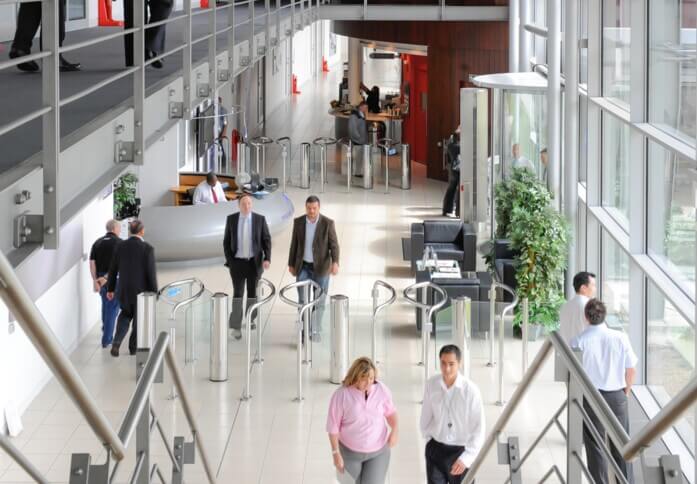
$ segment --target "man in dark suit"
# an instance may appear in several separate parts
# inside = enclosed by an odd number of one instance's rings
[[[16,58],[28,55],[30,54],[33,40],[41,23],[42,15],[42,11],[41,2],[36,2],[20,3],[17,19],[17,25],[14,38],[9,53],[9,58]],[[58,35],[59,45],[61,47],[65,38],[66,4],[67,0],[57,0],[59,16],[58,23]],[[61,54],[59,60],[59,69],[63,72],[80,70],[80,64],[67,61]],[[41,69],[36,61],[31,60],[17,65],[18,69],[27,72],[37,72]]]
[[[311,279],[316,282],[322,289],[324,300],[327,296],[330,276],[338,274],[339,268],[339,246],[334,221],[326,216],[320,214],[320,201],[317,196],[312,195],[307,198],[305,205],[306,215],[296,218],[294,222],[288,261],[289,272],[299,281]],[[325,301],[323,300],[319,307],[317,320],[321,321],[321,312]],[[320,328],[313,328],[312,332],[316,335]],[[304,301],[303,295],[299,294],[300,302]]]
[[[149,28],[145,31],[145,60],[164,54],[165,49],[165,43],[166,25],[159,25],[155,27]],[[169,17],[173,7],[173,0],[144,0],[142,4],[145,10],[144,19],[144,23],[154,23],[160,21],[165,20]],[[124,29],[128,30],[134,27],[134,0],[124,0]],[[133,34],[125,34],[124,41],[126,66],[133,66],[134,59],[133,58]],[[152,63],[152,67],[159,69],[163,67],[164,61],[159,60]],[[136,2],[139,6],[142,3]]]
[[[128,332],[131,321],[134,321],[129,340],[129,350],[131,355],[135,354],[137,347],[137,295],[143,292],[158,292],[155,264],[154,248],[143,240],[144,232],[144,224],[137,219],[129,223],[129,239],[120,243],[115,252],[110,267],[107,285],[107,298],[112,301],[115,296],[114,292],[117,288],[117,275],[119,284],[116,297],[119,302],[121,310],[118,318],[116,331],[113,341],[111,351],[111,356],[118,357],[120,345]]]
[[[243,297],[245,285],[247,290],[247,308],[256,302],[256,287],[264,269],[268,269],[270,264],[271,248],[271,237],[265,216],[252,212],[252,197],[248,194],[243,194],[238,200],[240,211],[227,217],[224,239],[225,264],[229,269],[233,285],[233,295],[235,299],[229,322],[230,328],[234,330],[236,339],[241,339],[242,306],[241,302]]]

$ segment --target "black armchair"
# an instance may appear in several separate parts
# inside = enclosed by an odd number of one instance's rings
[[[476,232],[473,225],[463,223],[457,220],[428,220],[421,223],[413,223],[411,227],[411,265],[412,271],[416,271],[416,261],[422,258],[426,246],[432,247],[440,260],[454,260],[459,261],[462,271],[476,271]]]
[[[515,262],[518,256],[517,252],[511,249],[509,240],[505,239],[499,239],[494,241],[494,264],[496,280],[514,289],[517,287]],[[506,292],[506,301],[511,297]]]

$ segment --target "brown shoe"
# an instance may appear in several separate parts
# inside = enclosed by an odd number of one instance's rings
[[[110,352],[113,357],[119,357],[119,346],[115,344],[112,344],[111,350]]]

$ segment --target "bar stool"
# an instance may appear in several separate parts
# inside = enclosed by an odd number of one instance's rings
[[[326,150],[327,146],[336,144],[337,142],[336,138],[326,137],[320,137],[313,140],[313,144],[320,147],[320,176],[321,192],[324,193],[324,186],[327,182],[327,159]]]

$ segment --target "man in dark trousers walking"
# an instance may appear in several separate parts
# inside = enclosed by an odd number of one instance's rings
[[[116,318],[119,312],[119,305],[117,300],[111,300],[107,299],[107,278],[114,252],[121,240],[119,237],[120,233],[120,224],[115,220],[109,220],[106,225],[106,234],[95,241],[90,252],[90,270],[93,281],[93,289],[100,294],[102,302],[102,347],[105,348],[112,344],[114,331],[114,326]]]
[[[224,236],[224,252],[227,266],[230,273],[233,285],[233,296],[234,300],[229,322],[229,327],[234,330],[236,339],[241,339],[241,324],[243,315],[241,302],[244,294],[244,288],[247,288],[247,308],[256,302],[256,294],[257,284],[264,270],[269,268],[271,252],[271,237],[265,216],[252,212],[252,197],[248,194],[244,194],[238,199],[239,207],[239,212],[228,216]]]
[[[119,316],[110,354],[115,357],[119,357],[119,348],[128,331],[132,320],[133,325],[128,343],[130,354],[134,355],[137,349],[137,295],[143,292],[157,292],[158,288],[156,274],[154,248],[143,240],[144,232],[144,224],[139,220],[133,220],[129,225],[129,239],[120,243],[114,254],[109,272],[107,291],[107,299],[112,300],[116,297],[119,302],[121,310]],[[118,279],[118,290],[115,295]]]
[[[35,2],[20,3],[17,19],[17,25],[14,38],[9,53],[9,58],[16,58],[28,55],[30,54],[33,40],[41,23],[42,15],[42,11],[41,2]],[[59,46],[62,46],[65,36],[66,8],[67,0],[56,0],[58,3],[58,10],[59,14],[58,23],[58,34]],[[80,70],[80,64],[67,61],[61,54],[59,60],[59,69],[63,72]],[[37,72],[41,69],[36,61],[31,60],[17,65],[18,69],[27,72]]]
[[[162,54],[165,50],[165,43],[166,25],[159,25],[145,30],[145,37],[144,41],[145,47],[145,59],[147,60]],[[173,0],[143,0],[142,5],[145,10],[144,17],[144,23],[154,23],[160,21],[165,20],[169,17],[173,7]],[[124,29],[128,30],[134,27],[134,0],[124,0]],[[134,52],[133,39],[133,34],[126,34],[124,38],[125,56],[126,66],[133,66],[134,61],[133,56]],[[150,65],[155,68],[161,69],[164,64],[164,60],[157,60]],[[135,2],[139,5],[142,3]]]

